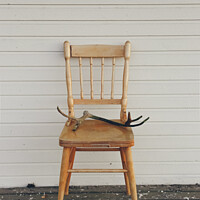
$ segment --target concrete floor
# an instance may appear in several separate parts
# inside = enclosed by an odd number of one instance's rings
[[[142,186],[142,185],[137,187],[138,191],[138,199],[151,200],[159,199],[160,200],[167,200],[171,199],[176,200],[200,200],[200,185],[160,185]],[[93,186],[75,187],[71,186],[70,189],[70,195],[65,196],[65,200],[81,200],[85,199],[90,200],[129,200],[131,197],[126,195],[124,186]],[[36,187],[34,188],[18,188],[0,189],[0,199],[7,200],[50,200],[52,199],[57,200],[58,187]]]

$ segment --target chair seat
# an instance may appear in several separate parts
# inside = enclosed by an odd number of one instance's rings
[[[126,147],[133,146],[134,144],[134,138],[132,130],[130,127],[121,127],[113,125],[97,120],[85,120],[74,133],[72,130],[74,126],[74,123],[71,123],[70,127],[65,125],[60,136],[59,140],[60,146],[69,147]],[[119,122],[121,120],[114,120]]]

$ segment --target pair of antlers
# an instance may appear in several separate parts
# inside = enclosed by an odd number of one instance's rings
[[[121,123],[106,119],[106,118],[99,117],[92,114],[87,111],[85,111],[83,112],[83,116],[79,118],[71,117],[62,112],[58,106],[57,105],[57,109],[59,113],[71,120],[76,122],[74,127],[73,130],[74,131],[78,130],[77,129],[83,122],[84,121],[88,118],[89,118],[102,121],[113,125],[125,127],[134,127],[139,126],[146,122],[149,118],[149,117],[144,120],[141,122],[137,124],[130,124],[133,122],[137,121],[143,117],[141,116],[137,118],[132,120],[131,117],[131,115],[129,111],[128,114],[128,120],[124,123],[125,124]]]

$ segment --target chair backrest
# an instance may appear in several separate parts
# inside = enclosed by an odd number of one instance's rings
[[[66,64],[66,78],[68,97],[68,111],[70,116],[74,117],[74,104],[121,104],[120,120],[126,121],[127,117],[126,113],[127,101],[128,78],[129,76],[129,62],[131,51],[131,44],[128,40],[124,45],[71,45],[67,40],[64,44],[64,53]],[[124,58],[123,82],[122,91],[122,99],[114,99],[115,64],[115,58],[120,58],[118,57]],[[79,64],[80,86],[80,99],[73,99],[72,90],[72,80],[70,62],[70,58],[79,58]],[[101,58],[101,90],[100,99],[94,99],[93,84],[93,58]],[[90,57],[90,99],[84,99],[83,92],[83,88],[82,65],[82,59]],[[111,94],[110,99],[104,99],[104,58],[112,58],[112,65],[111,86]]]

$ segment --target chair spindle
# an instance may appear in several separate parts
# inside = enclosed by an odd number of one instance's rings
[[[91,56],[90,61],[90,80],[91,94],[91,99],[93,99],[93,60]]]
[[[82,72],[82,60],[80,56],[79,61],[79,67],[80,81],[80,96],[82,100],[83,98],[83,85]]]
[[[114,97],[114,86],[115,72],[115,58],[112,58],[112,75],[111,88],[111,99],[115,98]]]
[[[102,58],[101,61],[101,99],[103,99],[104,95],[104,58]]]

